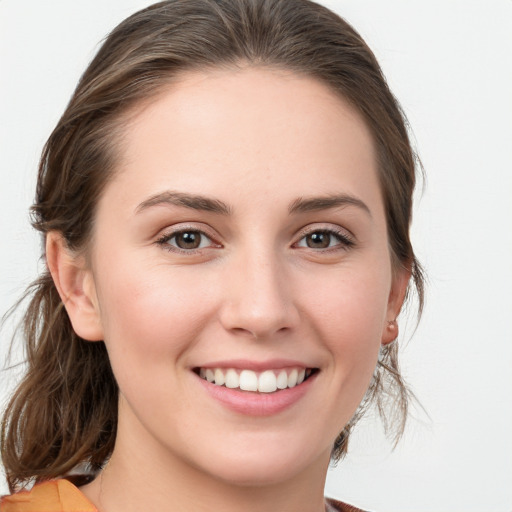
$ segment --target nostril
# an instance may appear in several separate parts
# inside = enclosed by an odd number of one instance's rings
[[[248,327],[233,327],[228,330],[237,335],[244,336],[258,340],[263,340],[272,337],[276,335],[282,335],[290,331],[290,327],[284,326],[285,327],[280,327],[274,330],[270,327],[266,328],[259,327],[255,329],[252,329]]]

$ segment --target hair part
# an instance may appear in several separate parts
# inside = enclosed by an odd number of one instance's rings
[[[412,248],[409,236],[415,180],[416,158],[410,143],[404,114],[389,89],[374,55],[360,36],[347,22],[327,9],[308,0],[169,0],[154,5],[133,14],[112,31],[83,75],[62,117],[45,145],[40,163],[35,203],[32,208],[33,226],[45,236],[51,231],[61,232],[70,250],[86,251],[93,230],[96,206],[106,185],[112,178],[122,146],[122,129],[130,112],[143,102],[147,102],[181,73],[192,70],[249,65],[287,70],[319,80],[351,103],[368,125],[374,138],[379,160],[379,179],[384,201],[390,250],[395,265],[407,268],[418,296],[420,313],[423,305],[423,274]],[[50,275],[47,271],[28,289],[32,297],[23,321],[27,358],[27,373],[8,405],[2,422],[1,454],[11,492],[32,480],[40,481],[65,475],[82,462],[99,469],[112,453],[116,435],[118,390],[103,342],[87,342],[75,334]],[[338,460],[346,453],[350,431],[370,404],[375,403],[379,412],[386,418],[384,403],[392,396],[400,420],[387,426],[397,437],[403,432],[409,395],[399,371],[396,342],[383,348],[371,385],[359,409],[338,438],[333,449],[333,459]]]

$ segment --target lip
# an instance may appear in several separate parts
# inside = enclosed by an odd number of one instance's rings
[[[232,389],[211,383],[200,377],[196,373],[192,372],[200,385],[209,396],[226,408],[236,413],[248,416],[258,417],[275,415],[288,409],[298,402],[306,395],[313,385],[319,372],[315,372],[307,379],[299,385],[272,393],[263,393],[244,391],[237,389]],[[281,369],[289,367],[309,367],[300,362],[280,359],[262,362],[241,360],[219,361],[200,366],[203,368],[223,368],[250,369],[254,371],[264,371],[270,369]]]
[[[262,372],[266,370],[277,370],[295,367],[311,368],[315,367],[296,360],[286,359],[273,359],[259,362],[250,360],[240,359],[233,360],[229,360],[210,362],[206,364],[197,365],[198,368],[222,368],[227,369],[232,368],[241,370],[246,369],[258,372]]]

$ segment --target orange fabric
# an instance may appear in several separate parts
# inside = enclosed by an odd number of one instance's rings
[[[78,488],[66,480],[62,479],[60,480],[53,480],[36,485],[29,491],[24,491],[8,496],[2,498],[0,504],[0,512],[98,512],[95,506],[88,501]]]
[[[36,485],[29,491],[25,491],[1,498],[0,503],[0,512],[98,512],[95,506],[89,502],[77,487],[67,480],[62,479],[60,480],[53,480]],[[326,499],[326,512],[364,512],[357,508],[332,499]]]

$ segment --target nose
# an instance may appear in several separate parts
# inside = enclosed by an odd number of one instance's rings
[[[293,284],[285,271],[285,266],[270,251],[260,254],[252,254],[247,257],[240,257],[230,269],[224,284],[226,292],[220,314],[220,320],[225,329],[239,335],[245,335],[260,339],[268,339],[277,334],[292,330],[298,323],[300,316],[293,297]]]

